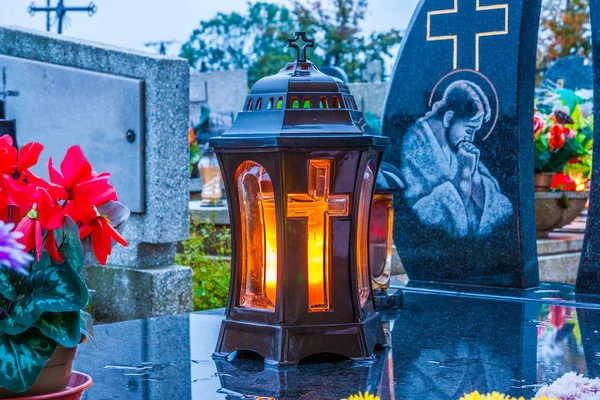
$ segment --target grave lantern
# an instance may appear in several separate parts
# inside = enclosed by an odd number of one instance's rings
[[[369,270],[369,218],[374,187],[380,159],[389,139],[374,134],[366,123],[346,85],[339,80],[321,73],[313,63],[306,61],[306,47],[314,47],[314,40],[307,40],[304,32],[298,32],[288,46],[296,49],[298,59],[282,68],[278,74],[259,80],[254,86],[231,129],[210,141],[218,157],[224,179],[232,229],[232,267],[229,300],[215,353],[215,357],[225,357],[238,350],[251,350],[263,356],[267,364],[294,365],[307,356],[319,353],[337,353],[357,360],[370,358],[376,346],[385,344],[380,318],[374,309]],[[301,38],[304,42],[302,49],[294,43]]]

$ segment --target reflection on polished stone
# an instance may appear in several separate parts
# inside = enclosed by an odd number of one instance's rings
[[[96,326],[99,350],[95,351],[88,345],[81,345],[75,368],[92,376],[95,384],[85,394],[85,400],[188,400],[258,398],[285,399],[341,399],[353,393],[369,391],[384,400],[401,399],[424,399],[457,400],[463,393],[477,390],[481,392],[500,391],[515,396],[532,397],[541,385],[552,382],[566,372],[573,371],[592,377],[600,375],[600,311],[597,304],[585,298],[569,296],[564,288],[546,287],[547,293],[564,294],[561,299],[544,296],[511,296],[509,292],[483,298],[455,296],[430,292],[424,293],[406,291],[402,307],[383,311],[382,315],[392,348],[379,353],[371,363],[354,363],[349,361],[323,362],[324,358],[314,358],[296,367],[272,369],[259,360],[241,356],[229,361],[216,361],[211,358],[223,315],[218,311]]]

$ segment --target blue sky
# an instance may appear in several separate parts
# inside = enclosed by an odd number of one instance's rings
[[[176,40],[184,43],[200,20],[212,18],[217,12],[241,12],[246,9],[247,0],[94,0],[99,12],[91,18],[85,13],[73,13],[69,15],[70,23],[65,31],[65,36],[71,36],[128,48],[144,50],[144,42],[163,40]],[[369,12],[363,27],[366,33],[376,30],[386,30],[392,28],[405,29],[419,0],[369,0]],[[45,30],[45,14],[41,13],[32,17],[28,14],[27,9],[32,0],[6,0],[0,0],[0,25],[15,25],[41,30]],[[87,5],[90,0],[65,0],[65,4],[73,6]],[[45,6],[47,0],[33,0],[38,6]],[[263,0],[275,3],[286,4],[288,0]],[[56,4],[56,0],[52,0],[52,4]]]

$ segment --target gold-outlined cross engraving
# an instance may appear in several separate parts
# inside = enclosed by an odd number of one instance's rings
[[[479,53],[480,38],[484,37],[502,35],[508,34],[509,22],[509,4],[499,4],[483,6],[480,3],[481,0],[476,0],[476,11],[504,10],[504,29],[499,31],[492,31],[476,33],[475,36],[475,70],[479,71],[480,64]],[[434,41],[453,40],[453,69],[458,69],[458,34],[434,36],[431,35],[431,22],[432,16],[452,14],[457,14],[459,10],[458,0],[454,0],[454,5],[452,9],[431,11],[427,13],[427,41]]]

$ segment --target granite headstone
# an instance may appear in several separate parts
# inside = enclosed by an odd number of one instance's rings
[[[18,141],[20,145],[33,140],[39,141],[46,147],[44,157],[52,156],[55,164],[61,160],[68,145],[79,144],[96,170],[110,172],[121,199],[133,212],[123,232],[129,247],[115,246],[106,267],[90,266],[83,273],[89,287],[96,290],[94,300],[98,319],[109,321],[141,318],[192,311],[192,273],[191,268],[175,265],[176,242],[187,239],[189,233],[188,150],[187,136],[189,104],[189,66],[183,59],[140,53],[62,37],[54,34],[0,26],[0,69],[5,68],[8,89],[19,91],[19,96],[6,99],[7,117],[16,119]],[[47,164],[44,159],[40,164],[41,174]]]
[[[600,295],[600,177],[600,157],[594,157],[593,162],[588,215],[576,286],[576,293]],[[592,27],[593,57],[595,65],[600,65],[600,4],[596,2],[590,2],[590,12]],[[596,123],[594,127],[594,135],[593,154],[600,155],[600,124]],[[600,70],[594,69],[594,99],[600,99]],[[594,101],[594,119],[600,122],[600,101]]]
[[[537,263],[533,198],[533,143],[531,139],[535,80],[535,61],[541,0],[420,0],[401,47],[387,97],[381,134],[390,137],[391,145],[383,159],[399,168],[406,188],[395,204],[394,240],[410,280],[445,282],[519,288],[535,287],[539,282]]]
[[[556,85],[560,87],[573,90],[586,89],[593,89],[593,66],[589,64],[588,60],[582,56],[568,56],[555,61],[546,72],[544,75],[544,81],[552,85]]]

